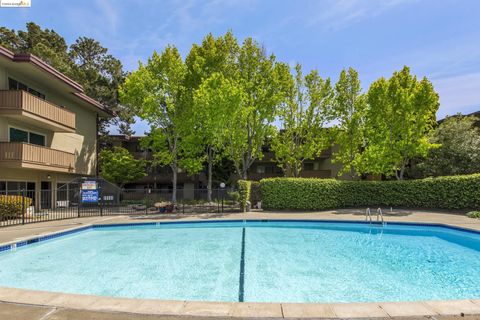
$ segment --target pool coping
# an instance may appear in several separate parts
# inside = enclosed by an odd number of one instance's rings
[[[253,318],[379,318],[470,315],[480,315],[480,299],[397,302],[313,303],[272,303],[250,302],[216,302],[126,298],[64,293],[4,287],[0,287],[0,302],[51,307],[96,311],[178,316],[240,317]],[[120,226],[141,226],[173,224],[251,222],[309,222],[371,224],[367,221],[355,220],[290,219],[213,219],[209,220],[116,223],[93,223],[16,240],[0,244],[0,252],[6,251],[91,229]],[[472,233],[480,235],[480,231],[441,223],[395,222],[388,222],[387,225],[397,225],[439,227]]]

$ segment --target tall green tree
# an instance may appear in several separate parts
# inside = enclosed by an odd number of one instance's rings
[[[439,106],[439,98],[433,87],[432,83],[426,78],[419,80],[410,73],[410,69],[405,66],[401,71],[395,72],[389,80],[382,78],[371,84],[367,96],[369,106],[366,116],[366,132],[367,144],[364,152],[361,157],[359,171],[390,176],[394,175],[399,180],[403,180],[405,169],[410,160],[418,156],[423,157],[427,155],[428,151],[434,145],[428,140],[428,135],[432,130],[436,122],[435,114]]]
[[[228,129],[227,155],[233,162],[237,171],[243,179],[247,179],[247,171],[255,160],[263,158],[262,147],[268,138],[272,136],[274,132],[273,123],[277,114],[277,108],[285,98],[285,91],[291,78],[289,67],[283,63],[277,62],[274,55],[268,56],[263,48],[251,38],[246,38],[240,48],[237,60],[238,70],[237,83],[243,94],[242,102],[232,118],[231,125]]]
[[[148,60],[146,64],[140,64],[138,69],[127,76],[125,82],[120,89],[120,96],[122,103],[129,106],[141,118],[147,121],[152,128],[148,138],[150,148],[152,148],[155,164],[164,166],[168,165],[172,170],[172,183],[173,187],[172,202],[176,204],[177,186],[177,176],[180,166],[180,161],[183,150],[182,143],[182,123],[185,118],[185,102],[184,98],[186,90],[185,83],[186,67],[177,49],[172,46],[167,46],[161,54],[154,53]]]
[[[347,70],[342,70],[338,81],[335,86],[335,95],[333,107],[336,122],[335,131],[335,142],[337,149],[333,154],[334,161],[342,163],[342,168],[339,174],[348,173],[351,179],[357,178],[356,162],[358,162],[364,145],[365,113],[366,113],[366,100],[361,88],[358,72],[351,67]]]
[[[207,200],[211,202],[212,190],[213,166],[222,159],[225,146],[228,141],[225,133],[230,125],[233,113],[238,110],[242,100],[242,92],[235,83],[227,79],[220,73],[214,73],[212,76],[205,80],[195,92],[193,102],[193,118],[195,122],[193,131],[195,135],[194,140],[197,146],[201,146],[206,154],[207,170]]]
[[[464,117],[458,114],[457,116],[447,117],[432,133],[430,139],[430,143],[438,145],[438,148],[432,148],[429,152],[425,160],[419,163],[418,167],[424,176],[439,176],[465,174],[480,173],[480,129],[475,124],[478,118],[472,117]]]
[[[237,71],[236,64],[238,56],[239,46],[238,41],[230,31],[223,36],[215,37],[209,33],[202,41],[201,45],[193,44],[185,60],[187,71],[186,82],[188,87],[192,89],[188,97],[192,100],[194,91],[207,79],[215,73],[220,73],[225,78],[231,80],[235,78]]]
[[[39,57],[53,67],[66,74],[71,77],[73,64],[68,55],[68,46],[64,38],[53,30],[49,29],[43,29],[38,25],[32,22],[26,23],[26,31],[20,30],[16,31],[12,29],[8,29],[4,27],[0,27],[0,45],[1,45],[17,53],[30,53]]]
[[[287,91],[285,102],[280,105],[278,116],[283,126],[279,133],[275,136],[272,142],[272,151],[274,151],[277,163],[283,170],[286,176],[299,177],[304,160],[312,159],[319,154],[330,145],[330,139],[325,126],[331,118],[331,113],[333,98],[333,91],[330,82],[330,78],[325,80],[321,78],[316,70],[312,70],[309,74],[303,77],[301,65],[297,64],[295,68],[295,79],[292,80]]]
[[[212,34],[208,34],[203,40],[201,45],[193,45],[186,59],[187,72],[186,79],[186,85],[188,89],[185,96],[187,101],[186,107],[191,115],[183,124],[183,135],[185,142],[186,155],[193,162],[202,163],[206,162],[207,172],[207,199],[211,202],[213,173],[213,169],[217,161],[221,160],[225,145],[224,133],[234,111],[238,108],[239,96],[235,80],[236,67],[235,63],[239,46],[231,31],[226,34],[215,38]]]
[[[119,104],[118,91],[119,86],[123,83],[125,76],[121,62],[108,53],[108,49],[103,47],[99,42],[93,39],[84,37],[79,37],[70,47],[69,56],[73,63],[72,72],[73,78],[82,84],[87,95],[93,97],[104,105],[115,111],[120,117],[112,120],[117,125],[121,134],[131,135],[130,124],[133,123],[133,115],[128,107],[126,108]],[[113,122],[104,119],[100,124],[101,136],[106,137],[108,133],[108,126]]]
[[[111,149],[103,149],[99,154],[99,160],[101,167],[101,176],[107,180],[115,183],[122,188],[125,183],[131,182],[140,179],[146,175],[146,161],[134,159],[133,157],[127,149],[119,147],[115,147]]]

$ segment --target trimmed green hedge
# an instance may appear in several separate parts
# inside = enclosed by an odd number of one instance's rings
[[[244,180],[240,180],[237,182],[238,184],[239,197],[241,209],[245,212],[247,211],[247,204],[250,200],[251,188],[251,181]]]
[[[267,210],[278,209],[321,210],[326,209],[352,207],[387,206],[411,208],[471,209],[480,209],[480,173],[472,175],[454,176],[401,181],[343,181],[331,179],[278,178],[262,179],[260,183],[262,198],[262,207]]]

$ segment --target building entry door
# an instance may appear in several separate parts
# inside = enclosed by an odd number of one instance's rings
[[[40,199],[41,205],[41,209],[51,209],[52,207],[52,195],[51,182],[49,181],[41,181]]]

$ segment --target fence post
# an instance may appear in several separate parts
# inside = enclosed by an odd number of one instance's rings
[[[21,190],[22,194],[22,198],[21,200],[22,202],[22,225],[25,224],[25,189],[23,189]]]
[[[148,189],[146,189],[144,190],[145,194],[144,198],[145,210],[145,215],[149,214],[148,213],[148,199],[147,201],[148,195]]]
[[[222,208],[222,213],[224,213],[224,188],[222,188],[221,191],[221,197],[222,199],[221,198]]]
[[[100,212],[100,216],[103,216],[103,201],[101,184],[99,182],[98,186],[99,196],[98,202],[99,201]]]
[[[80,218],[80,208],[82,200],[82,189],[81,184],[80,182],[79,191],[79,195],[77,209],[77,217]]]

